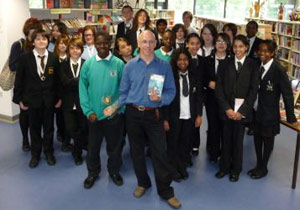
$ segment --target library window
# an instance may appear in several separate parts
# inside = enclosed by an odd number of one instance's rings
[[[44,7],[43,2],[44,4],[43,0],[29,0],[29,8],[43,8]]]
[[[294,8],[295,0],[269,0],[268,2],[267,0],[265,7],[266,13],[264,16],[264,17],[269,18],[273,18],[277,19],[278,17],[278,10],[281,2],[284,6],[284,14],[283,19],[287,20],[289,19],[289,15]],[[298,0],[298,4],[300,1]]]
[[[171,10],[175,10],[175,23],[182,23],[182,15],[184,11],[189,11],[193,12],[193,7],[194,1],[190,0],[169,0],[168,3],[168,9]]]
[[[224,1],[216,0],[195,0],[195,13],[196,15],[213,17],[217,17],[222,18],[224,14]]]
[[[249,16],[249,10],[252,4],[253,0],[227,0],[226,9],[226,18],[234,20],[242,20],[247,16]]]

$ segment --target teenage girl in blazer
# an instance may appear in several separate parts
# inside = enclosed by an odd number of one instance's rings
[[[240,172],[242,171],[243,151],[243,141],[245,126],[244,122],[251,122],[253,106],[256,98],[259,82],[259,68],[253,60],[245,56],[249,46],[247,38],[243,35],[239,35],[234,38],[233,47],[235,57],[221,63],[218,70],[216,90],[216,96],[219,104],[223,126],[223,135],[221,159],[220,160],[219,170],[216,175],[217,178],[223,178],[228,173],[230,173],[230,181],[234,182],[238,181]]]
[[[258,93],[257,106],[253,107],[257,110],[254,125],[254,141],[257,160],[256,167],[248,172],[251,178],[258,179],[267,175],[268,171],[267,166],[271,153],[273,149],[275,136],[280,133],[280,121],[279,104],[280,96],[282,95],[286,111],[287,121],[295,126],[299,126],[294,114],[294,100],[290,82],[284,69],[278,61],[274,60],[275,53],[277,46],[275,42],[271,40],[264,40],[260,42],[258,54],[261,61],[260,74],[260,84]]]
[[[217,75],[217,71],[219,64],[225,60],[230,58],[230,51],[231,47],[230,43],[230,39],[228,35],[224,33],[219,33],[216,39],[215,50],[214,49],[209,57],[205,57],[204,61],[205,65],[204,72],[204,86],[206,89],[206,103],[205,101],[207,120],[208,124],[207,137],[207,142],[206,147],[209,154],[211,163],[216,163],[221,153],[221,147],[222,125],[219,113],[215,110],[219,110],[217,99],[215,94],[215,90]]]

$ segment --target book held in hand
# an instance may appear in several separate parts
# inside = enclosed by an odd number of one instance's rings
[[[156,92],[158,97],[161,97],[164,83],[165,77],[166,76],[156,74],[152,74],[150,77],[148,88],[148,95],[150,95],[154,92]]]

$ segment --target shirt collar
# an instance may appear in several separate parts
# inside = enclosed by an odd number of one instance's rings
[[[154,59],[149,63],[156,62],[157,62],[159,58],[154,54]],[[145,62],[140,56],[140,54],[139,54],[137,56],[136,55],[137,61],[141,61]]]
[[[184,43],[184,39],[183,41],[178,41],[180,40],[176,39],[176,43]]]
[[[110,58],[111,60],[112,54],[109,50],[109,55],[107,57],[103,59],[98,56],[98,53],[96,56],[96,60],[97,62],[103,60],[108,60],[109,62]]]
[[[127,27],[130,26],[131,27],[133,23],[133,19],[132,19],[128,22],[124,21],[126,27],[127,25]]]
[[[145,30],[145,26],[138,28],[137,31],[142,30],[142,32]]]
[[[173,52],[173,47],[172,50],[167,53],[163,51],[162,46],[160,49],[161,53],[165,56],[167,55],[171,56]]]
[[[260,65],[264,67],[266,73],[268,71],[271,66],[273,62],[273,57],[270,61],[263,65],[263,63]]]
[[[198,55],[193,55],[195,56],[191,55],[191,58],[194,59],[198,59]]]
[[[241,60],[238,60],[235,56],[235,60],[236,64],[237,62],[241,62],[243,65],[246,58],[246,54]]]
[[[39,56],[38,51],[37,53],[36,49],[33,49],[33,53],[35,57],[38,57]],[[39,55],[41,56],[49,57],[48,56],[48,50],[45,50],[45,51],[44,55]]]
[[[78,64],[78,66],[81,66],[81,61],[80,57],[76,63],[70,58],[70,63],[71,65],[76,64]]]

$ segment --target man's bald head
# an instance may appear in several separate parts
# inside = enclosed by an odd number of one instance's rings
[[[154,50],[156,46],[157,43],[156,38],[153,32],[149,30],[144,30],[146,31],[142,32],[138,38],[138,45],[140,52],[141,55],[144,56],[150,56],[150,57],[154,56]]]
[[[140,34],[138,38],[138,42],[139,42],[145,38],[145,37],[149,38],[152,37],[154,41],[155,40],[156,40],[155,34],[151,31],[150,30],[146,30],[144,31]]]

